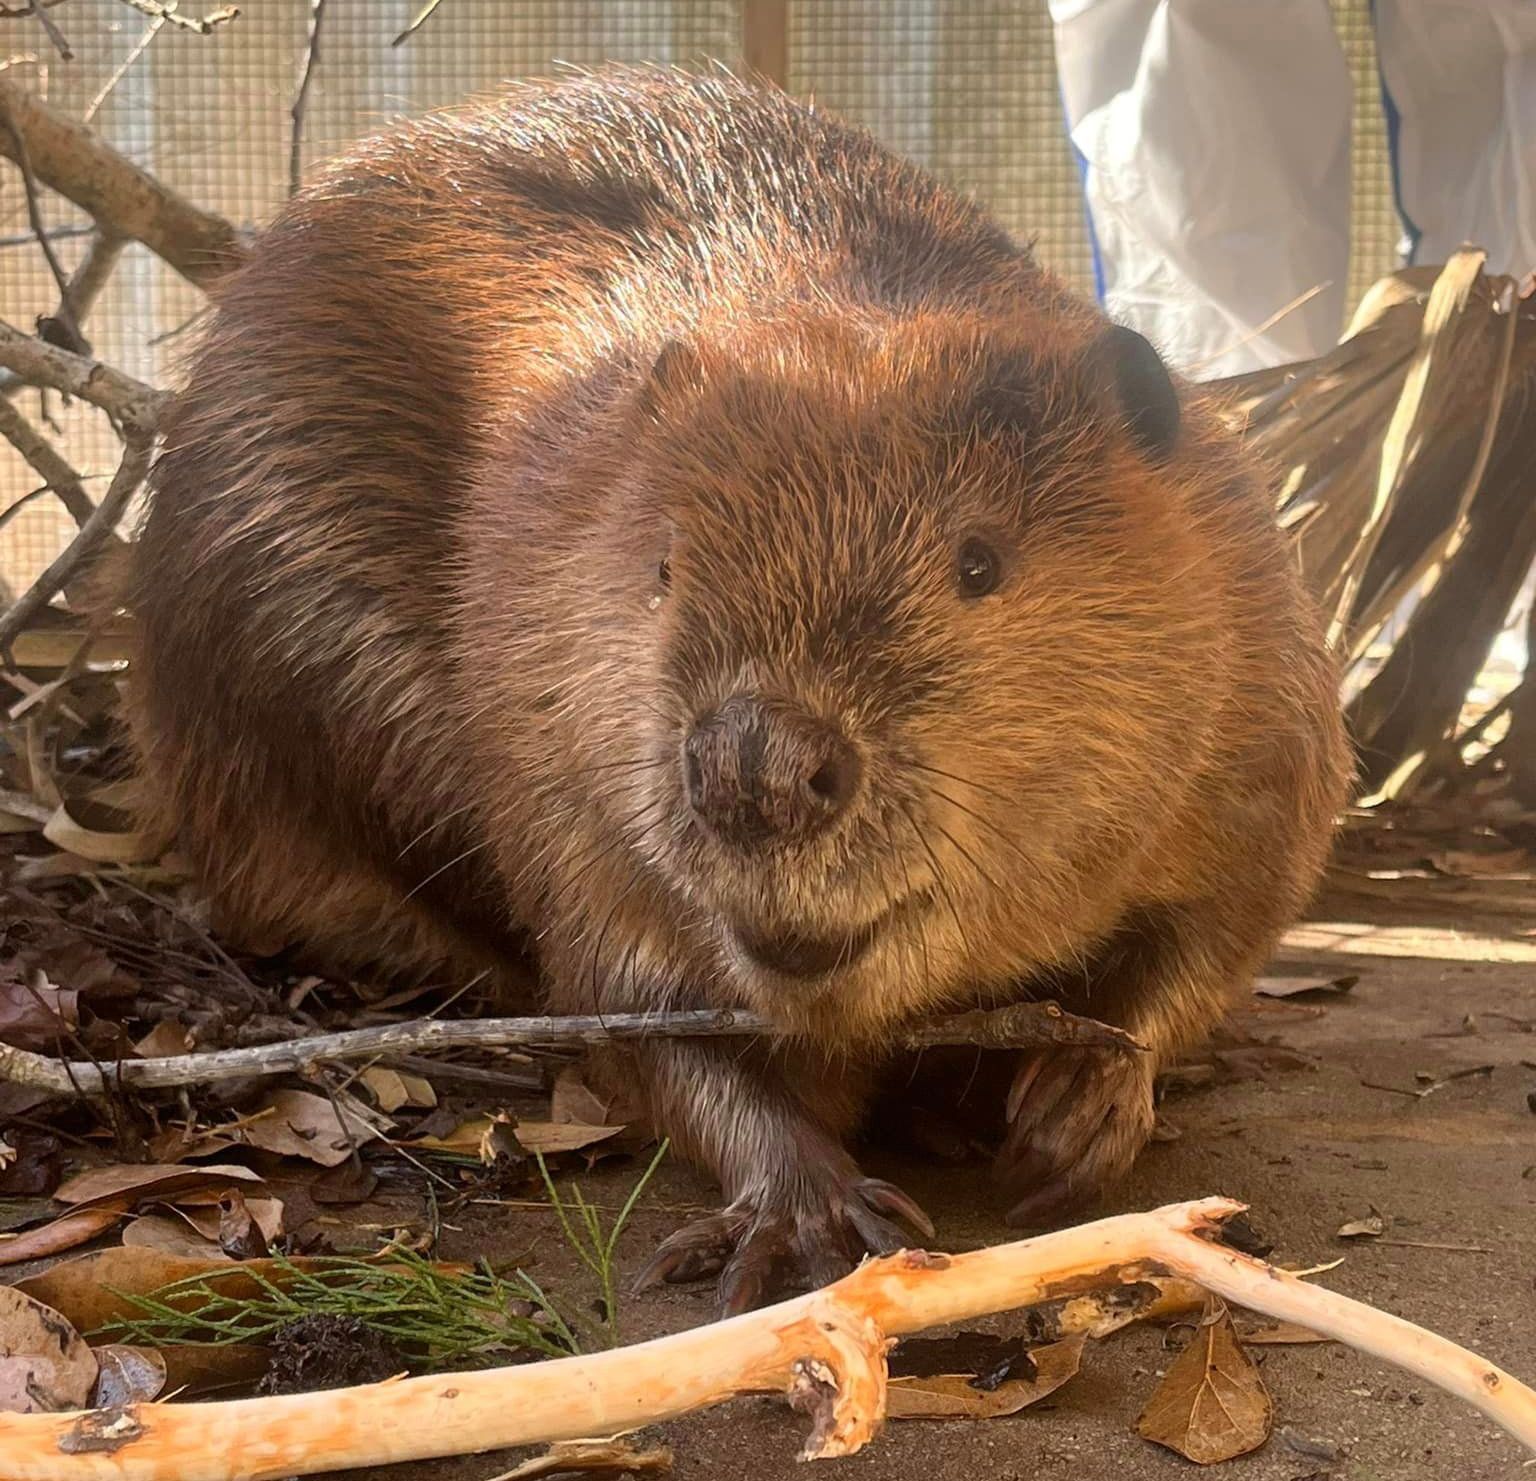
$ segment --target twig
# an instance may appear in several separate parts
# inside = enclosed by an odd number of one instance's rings
[[[66,38],[48,14],[48,10],[62,4],[64,0],[29,0],[20,6],[0,5],[0,19],[18,19],[33,18],[37,19],[63,61],[72,61],[75,55]]]
[[[144,15],[200,35],[209,35],[217,27],[237,19],[241,12],[238,6],[223,6],[200,17],[183,15],[179,12],[177,0],[120,0],[126,5]]]
[[[405,28],[392,39],[391,46],[398,47],[411,38],[426,23],[442,4],[442,0],[426,0],[426,2]]]
[[[0,433],[44,480],[44,488],[37,492],[51,492],[61,501],[78,526],[83,527],[93,514],[96,506],[85,489],[79,475],[47,438],[22,415],[10,401],[0,395]],[[17,506],[13,504],[4,513],[8,514]]]
[[[89,234],[91,239],[84,255],[61,295],[61,301],[67,301],[78,331],[105,288],[126,243],[123,238],[92,228]],[[22,378],[9,370],[0,372],[0,396],[12,396],[28,383]],[[89,353],[89,347],[81,353]]]
[[[1356,1347],[1465,1399],[1536,1450],[1536,1392],[1473,1353],[1415,1325],[1214,1243],[1210,1237],[1244,1205],[1215,1198],[1100,1221],[1027,1240],[954,1256],[908,1252],[870,1261],[830,1287],[757,1312],[626,1348],[516,1367],[419,1377],[347,1389],[195,1405],[148,1403],[83,1414],[0,1414],[0,1444],[8,1481],[224,1481],[228,1476],[305,1474],[631,1431],[745,1394],[781,1392],[812,1421],[805,1459],[855,1454],[876,1436],[884,1419],[890,1338],[1113,1285],[1177,1274],[1239,1305]]]
[[[301,66],[298,84],[291,110],[292,125],[289,166],[289,196],[298,194],[302,183],[302,146],[309,94],[320,56],[320,40],[325,11],[325,0],[310,0],[310,6],[306,48]]]
[[[759,1037],[779,1032],[765,1018],[739,1010],[703,1010],[683,1013],[455,1020],[425,1019],[204,1054],[125,1060],[113,1067],[110,1085],[149,1088],[212,1083],[231,1079],[290,1073],[322,1060],[350,1060],[416,1050],[458,1047],[562,1047],[668,1037]],[[1065,1044],[1137,1052],[1140,1047],[1125,1031],[1065,1012],[1052,1003],[1030,1003],[958,1015],[914,1027],[901,1039],[905,1048],[960,1044],[1007,1048]],[[35,1086],[64,1095],[101,1095],[109,1086],[90,1063],[64,1062],[0,1043],[0,1080]]]
[[[37,183],[24,136],[14,123],[4,99],[0,97],[0,124],[11,143],[10,154],[21,172],[30,228],[59,291],[60,305],[55,317],[62,331],[64,347],[88,355],[89,347],[81,333],[71,292],[71,284],[51,243],[42,216]],[[39,332],[43,333],[43,325],[39,323]]]
[[[166,16],[155,16],[126,56],[102,85],[82,115],[82,123],[90,124],[117,86],[142,56],[166,23]]]
[[[0,76],[0,100],[8,117],[24,139],[35,178],[88,212],[103,229],[143,243],[194,284],[205,286],[240,263],[246,251],[235,225],[219,216],[198,208],[154,178],[75,119],[32,96],[12,80]],[[15,144],[0,130],[0,154],[15,159]]]
[[[104,410],[128,432],[146,435],[154,431],[169,396],[99,361],[63,350],[0,321],[0,365],[9,368],[28,384],[44,386],[78,397]]]
[[[106,494],[70,543],[0,620],[0,654],[6,653],[13,639],[83,567],[101,545],[113,534],[130,501],[148,473],[154,439],[146,434],[130,434],[118,469]]]

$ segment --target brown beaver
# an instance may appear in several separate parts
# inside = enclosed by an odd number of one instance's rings
[[[864,1178],[844,1147],[891,1032],[911,1016],[1051,991],[1143,1037],[1153,1056],[1032,1055],[1018,1068],[998,1170],[1017,1220],[1035,1220],[1124,1170],[1149,1134],[1154,1063],[1207,1031],[1304,902],[1323,860],[1346,769],[1331,666],[1259,476],[1198,394],[1175,386],[1152,347],[1073,296],[976,207],[825,113],[726,77],[609,70],[426,119],[359,146],[287,207],[230,281],[172,417],[136,555],[131,600],[143,624],[134,724],[162,818],[226,912],[248,933],[298,939],[337,962],[500,973],[532,947],[548,1003],[560,1012],[745,1004],[792,1033],[751,1053],[705,1041],[660,1043],[640,1060],[657,1123],[722,1183],[729,1208],[666,1242],[654,1272],[676,1278],[720,1269],[728,1306],[755,1301],[781,1261],[813,1281],[902,1239],[891,1218],[926,1221],[897,1189]]]

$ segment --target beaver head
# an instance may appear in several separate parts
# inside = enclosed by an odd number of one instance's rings
[[[600,450],[560,474],[581,518],[518,534],[542,548],[540,572],[501,578],[501,590],[560,587],[562,616],[534,659],[515,658],[549,716],[536,765],[561,777],[560,827],[597,813],[596,848],[670,902],[690,955],[675,970],[806,1032],[835,1018],[844,1039],[1072,956],[1096,930],[1194,780],[1222,675],[1221,590],[1190,494],[1203,462],[1186,454],[1209,430],[1190,416],[1150,344],[1089,314],[969,320],[952,313],[888,322],[806,318],[738,337],[702,335],[668,347],[615,411],[576,415]],[[605,972],[626,961],[621,937],[650,929],[639,910],[606,947]],[[585,846],[570,845],[562,874],[580,864]]]

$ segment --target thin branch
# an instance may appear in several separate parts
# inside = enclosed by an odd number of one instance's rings
[[[682,1013],[454,1020],[427,1019],[229,1050],[163,1058],[127,1059],[112,1067],[106,1079],[90,1062],[64,1062],[0,1043],[0,1080],[38,1087],[62,1095],[98,1095],[115,1086],[150,1088],[198,1084],[295,1072],[320,1061],[349,1060],[414,1051],[467,1047],[563,1047],[673,1037],[759,1037],[779,1032],[766,1018],[739,1010],[705,1010]],[[916,1026],[903,1035],[901,1046],[914,1049],[945,1044],[977,1045],[988,1049],[1070,1045],[1138,1052],[1141,1046],[1125,1031],[1065,1012],[1052,1003],[1028,1003],[956,1015]]]
[[[179,12],[177,0],[120,0],[127,6],[148,17],[200,35],[209,35],[219,26],[237,19],[241,13],[238,6],[223,6],[200,17],[183,15]]]
[[[320,57],[320,41],[325,12],[325,0],[310,0],[310,7],[306,48],[301,66],[296,94],[291,109],[292,126],[289,165],[289,196],[298,194],[302,183],[303,139],[309,95]]]
[[[43,386],[72,395],[98,406],[130,432],[152,433],[169,396],[99,361],[74,354],[44,342],[0,321],[0,365],[10,369],[28,384]]]
[[[142,483],[149,469],[154,444],[151,434],[131,432],[126,443],[122,460],[106,494],[71,542],[0,620],[0,654],[7,653],[13,639],[86,564],[114,533],[132,497]]]
[[[126,243],[123,238],[91,228],[91,241],[79,265],[70,277],[60,302],[68,300],[78,330],[104,290]],[[13,395],[28,383],[11,371],[0,372],[0,397]]]
[[[152,19],[128,54],[103,84],[93,98],[82,116],[82,122],[89,125],[118,85],[141,57],[166,23],[166,16],[158,16]]]
[[[432,16],[442,4],[442,0],[426,0],[426,2],[405,28],[392,39],[391,46],[398,47],[411,38]]]
[[[62,340],[49,339],[77,353],[89,354],[89,346],[82,335],[71,293],[71,284],[51,243],[42,216],[37,183],[24,137],[11,118],[5,100],[0,96],[0,125],[10,140],[12,148],[10,152],[22,175],[29,222],[35,240],[47,264],[59,292],[60,304],[55,318],[62,333]],[[42,323],[38,327],[40,335],[46,332]]]
[[[35,178],[88,212],[103,229],[143,243],[196,285],[205,286],[243,261],[246,249],[235,226],[224,218],[198,208],[154,178],[74,118],[36,98],[10,79],[0,76],[0,95],[6,114],[23,137]],[[0,130],[0,153],[15,160],[15,144]]]
[[[108,1477],[138,1481],[221,1481],[238,1474],[309,1474],[631,1431],[747,1394],[780,1393],[812,1420],[803,1459],[854,1454],[875,1438],[885,1418],[890,1340],[926,1329],[1173,1274],[1195,1282],[1237,1304],[1349,1344],[1466,1400],[1526,1445],[1536,1450],[1536,1392],[1480,1357],[1418,1326],[1214,1243],[1222,1223],[1244,1209],[1232,1200],[1215,1198],[1111,1218],[1013,1243],[952,1256],[908,1251],[872,1260],[829,1287],[726,1322],[705,1325],[627,1348],[506,1368],[424,1376],[346,1389],[201,1404],[149,1403],[79,1414],[0,1414],[0,1446],[8,1476],[21,1481],[76,1481]]]
[[[48,439],[23,416],[10,401],[0,395],[0,433],[44,480],[44,489],[38,492],[51,492],[58,497],[78,526],[83,527],[94,514],[96,506],[85,489],[79,475]]]
[[[36,18],[63,61],[74,61],[74,53],[65,36],[48,15],[47,11],[62,4],[65,0],[27,0],[22,5],[0,3],[0,20],[25,19]]]

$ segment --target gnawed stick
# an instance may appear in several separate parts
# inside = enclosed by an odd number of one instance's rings
[[[126,1059],[101,1065],[88,1061],[62,1061],[0,1043],[0,1079],[70,1096],[99,1095],[118,1087],[157,1088],[288,1073],[328,1060],[353,1060],[402,1052],[463,1047],[568,1047],[654,1037],[764,1036],[779,1032],[766,1018],[740,1010],[703,1010],[690,1012],[590,1016],[447,1020],[426,1019],[229,1050],[162,1058]],[[1139,1052],[1142,1046],[1125,1031],[1070,1013],[1047,1001],[969,1012],[914,1025],[900,1040],[902,1046],[914,1049],[951,1043],[1001,1049],[1067,1045]]]
[[[914,1251],[874,1260],[830,1287],[755,1313],[627,1348],[525,1366],[408,1379],[310,1394],[199,1404],[152,1403],[89,1413],[0,1415],[0,1456],[7,1481],[225,1481],[305,1474],[624,1432],[746,1394],[781,1392],[812,1418],[807,1459],[851,1454],[874,1438],[884,1418],[889,1338],[1111,1285],[1174,1275],[1195,1281],[1237,1304],[1353,1345],[1466,1399],[1536,1451],[1536,1393],[1489,1363],[1428,1331],[1211,1242],[1210,1236],[1244,1205],[1215,1198],[1099,1221],[1037,1238],[951,1257]]]

